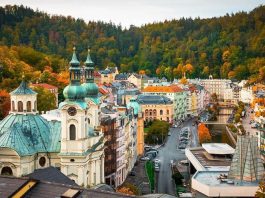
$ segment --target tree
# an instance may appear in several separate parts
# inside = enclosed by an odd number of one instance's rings
[[[206,126],[205,124],[201,123],[198,125],[198,132],[199,140],[200,144],[210,142],[211,140],[211,136],[209,130]]]
[[[10,110],[10,97],[9,93],[5,90],[0,90],[0,120],[1,120],[8,115],[8,114]]]
[[[41,87],[34,87],[34,91],[36,91],[38,93],[37,98],[37,107],[38,111],[44,111],[44,112],[55,109],[56,107],[56,99],[55,95],[48,90]]]
[[[260,198],[265,198],[265,174],[264,174],[262,179],[261,179],[259,184],[259,188],[256,193],[255,196],[255,197]]]
[[[156,120],[155,119],[149,128],[147,135],[145,139],[146,143],[151,144],[160,144],[164,141],[166,136],[167,136],[169,129],[169,123],[165,121]]]

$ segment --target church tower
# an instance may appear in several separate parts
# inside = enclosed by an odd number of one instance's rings
[[[100,124],[99,121],[99,115],[100,109],[99,111],[100,101],[98,94],[99,90],[98,87],[94,81],[94,64],[90,56],[90,51],[88,48],[88,53],[87,58],[85,62],[85,83],[82,84],[86,91],[86,97],[85,95],[86,101],[87,103],[90,107],[88,111],[88,117],[89,115],[88,122],[89,126],[90,126],[97,129]]]
[[[61,151],[59,155],[61,159],[61,171],[78,184],[86,187],[96,185],[104,181],[104,173],[103,140],[99,134],[95,134],[88,125],[87,121],[88,117],[87,113],[89,108],[84,99],[86,95],[86,89],[81,84],[81,71],[80,64],[76,56],[75,47],[69,69],[70,77],[70,84],[65,88],[63,92],[65,99],[66,100],[59,105],[61,112]]]

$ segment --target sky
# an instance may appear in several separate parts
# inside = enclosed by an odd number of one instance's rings
[[[111,21],[117,25],[120,24],[124,27],[128,27],[131,25],[139,26],[150,23],[173,19],[178,19],[182,17],[189,18],[187,17],[197,18],[195,17],[205,18],[216,17],[225,15],[227,13],[231,14],[240,11],[250,11],[261,4],[265,5],[265,0],[0,0],[0,6],[4,6],[8,4],[12,5],[17,4],[26,6],[46,12],[50,14],[69,16],[83,19],[87,22],[91,20],[94,21],[99,21],[109,22]]]

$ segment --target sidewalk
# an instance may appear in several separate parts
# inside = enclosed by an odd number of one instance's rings
[[[147,176],[145,172],[145,168],[144,167],[145,161],[140,161],[140,159],[137,165],[138,166],[134,166],[133,170],[136,174],[137,175],[133,176],[128,175],[124,183],[128,182],[136,186],[139,190],[142,195],[149,194],[150,194],[150,190],[149,183]]]

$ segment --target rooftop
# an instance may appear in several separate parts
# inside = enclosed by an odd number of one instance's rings
[[[172,93],[181,92],[184,90],[179,87],[175,85],[171,85],[173,86],[148,86],[145,88],[144,88],[143,92],[154,92],[161,93],[159,92],[168,93]]]
[[[196,147],[198,148],[187,148],[185,151],[185,153],[187,157],[189,160],[197,170],[229,170],[232,160],[230,157],[226,157],[213,155],[207,152],[204,148],[200,147]]]
[[[221,175],[219,174],[225,175],[223,174],[227,175],[229,173],[226,171],[198,171],[192,178],[202,183],[209,186],[258,186],[258,182],[253,182],[239,181],[235,180],[234,182],[223,182],[219,179],[217,178]],[[233,181],[232,179],[231,181]]]
[[[137,102],[140,104],[172,104],[172,101],[168,98],[164,96],[156,95],[139,95],[137,99]]]
[[[62,197],[67,192],[71,191],[76,193],[74,197],[82,197],[105,198],[120,198],[135,197],[133,196],[118,193],[100,190],[94,189],[87,189],[77,186],[65,184],[61,184],[53,182],[34,180],[25,177],[23,178],[19,178],[3,176],[0,176],[0,197],[11,197],[18,192],[24,196],[22,197],[36,197],[40,198],[57,197]],[[24,188],[22,188],[28,184],[28,188]],[[22,190],[23,189],[26,191],[25,192]],[[29,185],[32,184],[34,185]]]
[[[225,143],[204,143],[206,144],[202,144],[202,146],[208,153],[217,155],[220,154],[218,155],[234,154],[235,149],[234,149],[229,145]]]
[[[12,95],[33,95],[37,94],[36,92],[29,88],[27,82],[26,82],[23,80],[19,86],[19,87],[15,89],[15,90],[10,93]]]
[[[46,89],[59,89],[57,87],[49,84],[43,83],[39,83],[35,84],[31,84],[30,86],[35,87],[42,87]]]

